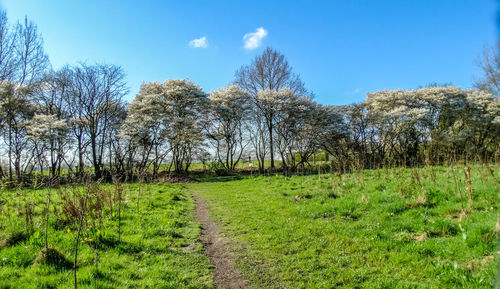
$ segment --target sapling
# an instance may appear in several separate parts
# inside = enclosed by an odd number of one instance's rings
[[[363,189],[365,188],[365,178],[363,168],[362,161],[358,159],[356,163],[357,178],[359,183],[360,188]]]
[[[431,172],[431,178],[433,182],[434,187],[437,187],[437,179],[436,172],[434,166],[430,166]]]
[[[78,251],[79,241],[86,212],[86,207],[90,189],[90,184],[91,183],[87,182],[85,191],[85,195],[79,211],[79,218],[78,222],[79,222],[77,233],[75,237],[74,258],[73,268],[74,276],[74,288],[76,289],[77,287],[77,271]]]
[[[48,249],[48,231],[49,223],[50,209],[51,197],[50,188],[47,188],[46,202],[45,213],[45,248]]]
[[[480,165],[482,166],[478,168],[478,173],[479,171],[481,181],[484,186],[486,184],[484,183],[488,181],[488,176],[489,175],[485,174],[484,170],[485,170],[487,165],[486,164],[482,164],[484,165]]]
[[[140,199],[142,195],[144,182],[144,171],[141,171],[139,174],[139,187],[137,195],[137,205],[136,209],[138,213],[139,212],[140,204]]]
[[[123,188],[121,184],[117,178],[114,178],[115,196],[116,199],[118,203],[117,213],[118,217],[118,241],[121,242],[121,210],[122,194]]]
[[[455,171],[455,170],[454,166],[452,166],[452,170],[453,178],[454,182],[458,197],[460,198],[460,202],[462,210],[461,213],[459,220],[460,221],[464,220],[467,214],[467,210],[465,209],[464,204],[463,196],[461,192],[460,188]]]
[[[152,203],[152,194],[151,185],[152,181],[153,180],[149,179],[147,185],[148,194],[149,202],[150,207]]]
[[[452,166],[452,174],[455,186],[455,189],[458,197],[462,200],[462,194],[460,190],[460,189],[456,175],[454,166]]]
[[[473,203],[472,196],[473,189],[472,187],[472,183],[471,170],[469,166],[467,166],[466,168],[465,166],[464,172],[466,187],[465,191],[468,195],[468,201],[469,209],[472,205],[472,201]]]
[[[33,222],[33,213],[32,206],[31,202],[25,199],[25,206],[24,210],[25,218],[26,231],[28,235],[28,236],[32,235],[34,231]]]
[[[416,168],[413,168],[413,179],[416,184],[420,187],[422,187],[421,183],[421,179],[420,174]]]
[[[49,179],[46,190],[46,199],[44,211],[45,227],[45,234],[44,238],[45,244],[45,248],[47,251],[48,247],[48,231],[50,214],[51,196],[51,188],[53,184],[53,180]],[[37,185],[36,180],[33,186],[35,190],[39,188],[38,183]]]
[[[343,195],[343,182],[341,168],[339,164],[337,166],[337,172],[336,174],[338,178],[338,183],[334,182],[334,186],[337,187],[338,187],[339,190],[341,195]]]
[[[403,197],[405,197],[403,193],[404,180],[403,179],[401,172],[401,170],[398,170],[394,168],[392,168],[391,171],[393,174],[395,171],[397,182],[398,182],[399,194]]]
[[[100,230],[96,228],[96,215],[92,215],[92,226],[89,230],[88,234],[88,238],[85,240],[89,243],[93,243],[94,255],[94,266],[95,266],[93,275],[95,284],[95,288],[97,288],[97,278],[99,258],[97,242],[99,242],[100,234]]]
[[[91,188],[87,205],[87,213],[90,218],[91,223],[91,227],[87,231],[88,237],[83,242],[91,243],[94,250],[94,264],[95,268],[93,276],[94,278],[96,289],[97,287],[97,278],[99,259],[98,243],[100,240],[100,229],[102,226],[102,221],[103,199],[106,191],[101,187],[99,183],[96,183],[91,186]],[[99,230],[97,227],[99,223]]]

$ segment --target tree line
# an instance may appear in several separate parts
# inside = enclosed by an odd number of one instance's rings
[[[344,169],[348,167],[376,168],[381,166],[435,164],[452,161],[493,161],[498,159],[500,138],[500,109],[499,92],[500,74],[499,47],[486,50],[480,61],[484,74],[475,84],[476,88],[464,90],[454,86],[434,85],[414,90],[385,90],[367,94],[366,100],[358,104],[336,106],[319,104],[281,53],[268,47],[250,63],[236,71],[234,80],[224,88],[207,93],[195,83],[181,79],[144,83],[135,98],[128,104],[122,98],[128,94],[124,71],[120,66],[105,64],[84,64],[68,65],[58,70],[52,70],[36,25],[26,19],[23,24],[9,25],[5,11],[0,13],[0,132],[1,136],[0,177],[11,182],[30,182],[37,176],[45,175],[56,178],[80,179],[89,174],[98,179],[116,177],[131,179],[146,175],[156,178],[163,172],[186,174],[193,162],[208,163],[212,170],[234,171],[242,160],[252,159],[260,172],[267,170],[293,171],[312,167],[311,161],[319,151],[328,154],[328,165]]]

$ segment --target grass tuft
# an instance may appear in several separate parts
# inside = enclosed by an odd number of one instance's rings
[[[57,249],[48,247],[50,248],[43,248],[38,254],[34,261],[33,265],[36,266],[43,264],[45,265],[54,266],[57,270],[63,269],[67,269],[71,268],[73,264],[60,252]]]
[[[5,239],[0,242],[0,247],[10,247],[19,244],[28,240],[30,236],[25,232],[21,231],[16,231],[11,234]]]

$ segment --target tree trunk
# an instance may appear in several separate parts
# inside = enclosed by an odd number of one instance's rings
[[[273,136],[273,132],[272,134],[273,127],[271,123],[269,123],[268,127],[269,133],[270,149],[270,153],[271,169],[273,169],[275,168],[274,157],[274,153]]]
[[[78,154],[79,160],[78,171],[79,177],[83,179],[84,173],[84,160],[82,144],[82,137],[80,134],[78,137]]]
[[[98,180],[99,179],[102,177],[101,168],[98,160],[97,153],[97,147],[96,140],[95,136],[91,136],[91,141],[92,157],[94,169],[95,178]]]
[[[9,148],[8,152],[9,158],[9,181],[13,181],[12,161],[12,133],[10,127],[9,129]],[[11,128],[11,122],[9,125],[10,125]]]

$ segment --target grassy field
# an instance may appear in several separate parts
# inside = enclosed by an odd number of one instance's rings
[[[200,225],[193,220],[194,203],[190,193],[194,193],[209,201],[211,213],[229,239],[240,272],[253,288],[490,288],[494,286],[498,259],[500,166],[471,166],[470,175],[463,166],[368,170],[341,175],[331,174],[286,177],[281,175],[239,178],[214,178],[191,184],[135,184],[63,187],[59,190],[0,190],[0,288],[69,288],[73,286],[72,264],[78,225],[78,210],[82,196],[89,193],[81,235],[78,240],[78,288],[214,288],[213,267],[204,254],[199,240]],[[48,245],[62,254],[55,262],[43,258],[46,223],[48,230]],[[49,192],[51,196],[47,223],[46,206]]]
[[[104,185],[101,189],[104,217],[100,220],[95,220],[90,213],[79,241],[78,268],[78,288],[213,288],[212,266],[203,253],[201,244],[197,240],[200,230],[199,224],[193,222],[193,214],[194,203],[189,194],[180,185],[155,184],[144,186],[141,191],[137,184],[123,186],[122,202],[117,201],[116,189],[111,185]],[[0,288],[73,288],[73,275],[72,271],[73,253],[78,222],[71,222],[71,207],[61,196],[67,194],[71,197],[77,189],[81,194],[86,188],[81,186],[74,188],[63,188],[60,192],[52,191],[52,196],[48,232],[48,244],[64,255],[64,259],[55,264],[39,261],[39,253],[44,247],[45,226],[44,209],[47,191],[1,191],[0,238]],[[26,236],[26,203],[33,204],[32,213],[34,232],[31,236]],[[118,207],[121,202],[120,224],[118,224]],[[137,203],[138,191],[142,194],[139,204]],[[88,207],[93,206],[89,198]],[[98,263],[95,267],[96,251]]]
[[[497,221],[499,210],[500,174],[498,166],[472,166],[470,175],[465,174],[463,166],[413,169],[368,170],[340,176],[334,174],[286,177],[280,176],[248,178],[234,181],[188,184],[188,189],[209,200],[215,220],[221,224],[223,231],[232,241],[237,258],[236,262],[244,277],[257,288],[493,288],[497,271],[499,225]]]

